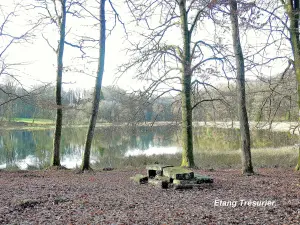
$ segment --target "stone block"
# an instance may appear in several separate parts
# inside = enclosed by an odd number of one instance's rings
[[[195,173],[194,178],[197,182],[197,184],[206,183],[213,183],[213,178],[212,178],[208,176],[197,174],[196,175]]]
[[[136,174],[135,176],[131,177],[130,178],[130,179],[139,184],[143,184],[148,182],[148,177],[144,175],[140,174]]]
[[[160,188],[167,189],[169,184],[170,183],[166,180],[150,179],[149,178],[148,182],[153,185]]]
[[[156,176],[161,176],[165,175],[163,173],[163,169],[169,167],[173,167],[170,165],[154,164],[152,165],[150,165],[146,166],[147,171],[149,179],[150,178],[154,178]]]
[[[194,178],[194,172],[185,168],[179,167],[168,167],[163,169],[163,175],[169,177],[173,179],[182,180],[189,180]]]

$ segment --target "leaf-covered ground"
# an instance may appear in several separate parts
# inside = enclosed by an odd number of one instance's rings
[[[106,171],[101,171],[93,173],[77,174],[72,171],[25,171],[14,172],[0,171],[0,224],[111,224],[207,224],[300,224],[300,173],[295,173],[292,169],[258,169],[259,175],[245,177],[240,175],[239,170],[194,171],[198,173],[210,175],[215,179],[215,183],[211,185],[207,184],[190,190],[159,189],[149,185],[136,185],[128,178],[137,173],[146,173],[146,170]],[[274,206],[240,206],[240,200],[253,201],[275,201]],[[227,203],[237,201],[236,207],[228,206],[215,206],[215,202],[221,200]]]

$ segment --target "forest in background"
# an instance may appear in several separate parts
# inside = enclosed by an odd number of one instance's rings
[[[102,87],[102,95],[99,110],[98,123],[135,123],[165,121],[180,122],[181,117],[180,96],[178,95],[173,97],[155,96],[149,99],[144,98],[141,94],[124,90],[116,86]],[[288,71],[283,77],[281,73],[271,77],[246,81],[247,107],[250,121],[260,122],[289,121],[297,121],[297,97],[295,85],[295,76],[292,71]],[[31,90],[25,90],[17,83],[12,80],[7,80],[4,84],[0,84],[0,101],[2,105],[0,108],[0,117],[2,122],[14,121],[15,118],[35,119],[42,119],[55,120],[55,87],[50,85],[46,86],[36,86]],[[193,113],[194,121],[238,121],[236,98],[236,90],[235,85],[219,84],[217,88],[209,88],[205,91],[193,94],[193,102],[195,106]],[[91,101],[93,90],[88,90],[77,88],[62,91],[62,96],[64,108],[64,124],[75,124],[80,125],[87,124],[91,109]],[[201,102],[202,99],[207,99],[209,98],[217,99],[213,101]],[[199,101],[201,104],[196,105]]]

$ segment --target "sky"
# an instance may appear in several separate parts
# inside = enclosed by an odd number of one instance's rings
[[[47,45],[46,41],[40,38],[35,40],[33,44],[28,44],[27,46],[17,45],[13,46],[10,53],[13,57],[12,61],[19,62],[26,62],[28,64],[22,68],[25,80],[24,81],[28,86],[32,83],[38,82],[54,82],[56,77],[56,53]],[[110,85],[115,83],[117,66],[120,62],[124,61],[125,56],[122,49],[118,48],[123,44],[117,39],[112,36],[107,39],[106,49],[107,47],[105,62],[105,74],[103,78],[103,85],[105,86]],[[71,72],[66,72],[62,75],[66,86],[82,87],[88,89],[93,87],[95,78],[88,75]],[[81,65],[86,62],[83,60],[73,58],[75,54],[79,58],[79,51],[69,46],[65,46],[64,62],[64,66],[68,66],[76,64]],[[87,68],[87,72],[92,76],[96,76],[95,72],[97,64],[87,65],[85,67],[93,66],[93,68]],[[124,78],[122,85],[126,85],[126,81]],[[80,66],[82,69],[84,66]]]
[[[29,43],[15,44],[10,47],[6,55],[6,61],[12,63],[21,63],[26,64],[16,67],[19,71],[14,71],[18,76],[24,86],[29,88],[34,85],[47,82],[51,82],[54,84],[56,76],[56,54],[48,45],[43,36],[47,39],[52,46],[56,46],[58,35],[56,27],[52,25],[38,30],[34,33],[35,37],[30,40]],[[132,89],[143,84],[139,81],[132,79],[134,71],[123,75],[120,79],[116,79],[121,75],[117,73],[117,68],[123,63],[128,61],[128,57],[125,50],[128,44],[125,40],[125,35],[124,30],[119,22],[111,34],[107,36],[106,44],[105,69],[103,80],[103,86],[116,85],[128,90]],[[81,53],[78,49],[65,45],[64,61],[65,71],[63,75],[64,89],[73,88],[81,88],[90,89],[94,87],[94,84],[97,67],[96,59],[80,59]],[[84,35],[98,38],[99,32],[96,27],[91,28],[90,25],[99,22],[91,18],[79,19],[68,15],[67,20],[67,29],[71,29],[70,33],[67,35],[66,40],[73,43],[75,35]],[[7,32],[17,35],[22,33],[26,30],[29,20],[36,21],[39,15],[28,11],[26,13],[21,7],[15,17],[13,17],[7,27]],[[254,46],[258,46],[261,42],[261,35],[253,32],[248,32],[246,37],[242,35],[242,40],[246,40]],[[265,67],[263,73],[267,75],[282,72],[283,70],[283,62],[279,63],[270,64],[270,67]],[[125,23],[130,20],[128,11],[120,4],[115,6],[122,19]],[[2,7],[2,16],[0,20],[12,10],[14,0],[6,2],[6,6]],[[113,15],[107,2],[106,6],[107,10],[107,28],[113,27]],[[166,37],[171,43],[176,43],[181,34],[175,31]],[[202,26],[202,29],[206,31],[211,38],[213,32],[211,24],[207,23]],[[98,57],[98,49],[96,47],[88,50],[90,56],[94,58]],[[275,54],[275,49],[268,49],[270,55]],[[199,39],[205,39],[206,37],[201,36],[203,32],[199,32]],[[134,26],[127,26],[128,31],[136,28]],[[86,74],[76,72],[73,70],[78,70],[85,71]],[[226,33],[225,36],[230,37],[230,33]],[[137,40],[133,37],[130,37],[131,40]],[[97,15],[97,10],[93,12]],[[94,63],[87,63],[91,61]]]
[[[56,53],[48,46],[47,42],[43,37],[47,38],[53,47],[57,46],[57,41],[58,35],[55,26],[48,26],[41,31],[37,30],[34,34],[35,36],[27,43],[18,43],[11,45],[5,55],[5,62],[10,63],[20,63],[24,65],[14,66],[19,71],[14,71],[14,74],[18,74],[17,78],[21,80],[25,87],[29,87],[40,83],[55,82],[56,74]],[[117,83],[117,69],[120,64],[124,62],[126,58],[124,50],[124,32],[121,25],[117,24],[111,35],[108,35],[106,42],[105,73],[103,79],[103,85],[105,86],[117,84],[123,88],[127,88],[134,83],[130,77],[131,76],[121,77]],[[97,67],[97,63],[88,64],[86,60],[81,60],[81,53],[78,49],[65,45],[64,62],[64,67],[76,68],[76,70],[84,70],[88,75],[84,74],[80,74],[73,71],[65,71],[63,75],[64,88],[75,88],[79,87],[87,89],[92,89],[94,85]],[[11,17],[11,21],[7,24],[6,29],[7,33],[12,33],[17,36],[25,32],[25,25],[29,30],[28,19],[36,19],[37,15],[20,13],[17,17]],[[97,39],[99,34],[98,28],[92,28],[92,35],[91,28],[84,27],[86,24],[79,24],[78,19],[67,16],[67,27],[70,28],[78,35],[85,33]],[[7,4],[4,8],[6,12],[2,12],[2,19],[12,10],[13,2],[7,2]],[[67,34],[66,41],[74,43],[72,35]],[[94,48],[91,55],[96,58],[98,55],[98,49]],[[92,19],[88,19],[90,24],[97,23]],[[110,14],[108,14],[106,19],[110,19]],[[108,29],[112,26],[109,22]],[[3,21],[0,16],[0,23]]]

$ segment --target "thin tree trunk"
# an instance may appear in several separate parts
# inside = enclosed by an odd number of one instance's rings
[[[57,57],[57,68],[56,89],[56,105],[57,109],[56,116],[56,122],[54,138],[52,162],[52,166],[60,166],[60,147],[62,128],[62,92],[62,82],[63,64],[63,60],[64,48],[65,40],[66,18],[66,0],[61,0],[61,15],[62,17],[60,21],[59,19],[60,33],[60,37],[58,50]]]
[[[101,93],[102,80],[104,71],[105,53],[105,42],[106,34],[105,7],[105,0],[101,0],[100,3],[100,29],[99,58],[97,75],[94,93],[93,103],[92,110],[92,114],[90,120],[88,131],[86,139],[85,147],[82,164],[81,169],[84,170],[89,170],[90,168],[90,154],[93,137],[97,118]]]
[[[32,118],[33,116],[32,120],[32,124],[34,124],[36,115],[37,107],[35,104],[34,108],[34,112]]]
[[[182,84],[182,91],[181,95],[182,105],[182,161],[181,166],[186,167],[193,167],[195,166],[193,154],[193,138],[192,117],[191,94],[191,54],[190,50],[191,39],[190,32],[188,26],[188,20],[186,10],[186,0],[181,0],[179,3],[180,10],[181,24],[183,43],[184,46],[183,51],[182,76],[181,80]]]
[[[297,0],[288,0],[286,4],[285,5],[285,9],[287,13],[290,20],[290,28],[289,26],[290,38],[294,59],[294,69],[296,77],[297,83],[298,100],[297,98],[298,105],[298,109],[299,113],[298,118],[299,121],[300,111],[300,54],[299,33],[299,1]],[[300,151],[299,149],[298,161],[297,166],[296,164],[295,170],[299,171],[300,169]]]
[[[251,158],[250,134],[247,112],[246,107],[245,81],[245,75],[244,60],[240,40],[237,11],[237,0],[230,0],[230,17],[232,26],[232,30],[233,46],[235,55],[237,71],[237,81],[238,109],[240,124],[241,145],[242,155],[242,170],[243,174],[253,174],[253,168]]]

